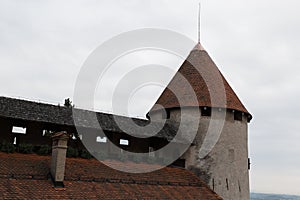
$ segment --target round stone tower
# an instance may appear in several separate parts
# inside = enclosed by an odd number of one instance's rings
[[[180,123],[182,117],[199,122],[197,134],[188,150],[180,157],[185,160],[185,167],[195,173],[213,189],[218,194],[226,200],[249,200],[249,174],[248,145],[248,131],[247,126],[252,117],[218,69],[208,54],[199,43],[191,52],[160,97],[152,108],[148,114],[151,120],[158,121],[167,119],[171,122]],[[188,88],[192,87],[195,94],[188,93]],[[186,126],[186,130],[181,130],[188,134],[190,129]],[[196,99],[190,96],[195,95]],[[181,113],[185,113],[183,117]]]

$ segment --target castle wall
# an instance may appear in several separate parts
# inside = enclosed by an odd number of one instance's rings
[[[218,194],[226,200],[249,200],[249,183],[248,160],[248,147],[247,124],[247,117],[243,115],[241,121],[237,120],[234,120],[234,113],[231,111],[214,109],[216,110],[216,118],[215,122],[219,124],[222,123],[222,115],[226,111],[226,116],[220,137],[219,139],[210,152],[203,158],[199,158],[199,151],[208,133],[208,129],[211,117],[209,116],[201,116],[197,135],[193,143],[186,153],[181,157],[186,160],[185,167],[195,173],[213,189]],[[172,109],[170,112],[170,119],[180,123],[180,109]],[[189,113],[188,117],[192,120],[199,116],[199,112],[192,108],[182,108]],[[162,117],[162,113],[158,112],[151,114],[151,119],[158,120]],[[213,126],[209,134],[216,131],[215,126]],[[188,134],[190,130],[186,130]]]

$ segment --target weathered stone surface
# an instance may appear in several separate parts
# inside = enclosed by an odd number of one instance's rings
[[[249,200],[249,183],[248,160],[248,149],[247,120],[246,116],[243,116],[242,121],[234,120],[234,114],[232,111],[215,109],[214,121],[208,116],[201,116],[197,134],[191,146],[182,157],[182,158],[186,160],[186,168],[192,171],[204,181],[218,194],[226,200],[235,200],[239,199],[244,200]],[[200,150],[203,146],[203,143],[207,136],[207,134],[211,134],[215,131],[218,131],[218,125],[222,126],[220,137],[218,138],[216,143],[208,154],[204,158],[199,157]],[[190,120],[197,120],[197,116],[199,116],[199,109],[187,108],[181,108],[185,113],[189,113],[189,115],[185,116],[190,118]],[[170,120],[180,123],[180,109],[170,109]],[[151,115],[151,120],[161,120],[162,114],[161,112],[156,112]],[[210,123],[214,123],[213,127],[209,128]],[[225,119],[221,117],[225,115]],[[212,139],[216,139],[213,136]],[[189,132],[188,128],[186,131]]]

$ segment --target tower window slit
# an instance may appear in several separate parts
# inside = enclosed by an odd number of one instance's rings
[[[234,113],[234,120],[241,121],[242,121],[242,116],[243,116],[242,112],[236,111]]]
[[[170,110],[169,109],[165,109],[165,112],[162,113],[164,119],[170,119]]]
[[[211,108],[207,107],[202,107],[201,110],[201,116],[211,116]]]
[[[229,189],[228,179],[226,177],[226,185],[228,191]]]

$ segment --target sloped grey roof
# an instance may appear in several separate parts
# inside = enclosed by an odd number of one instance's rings
[[[79,109],[69,108],[63,106],[59,106],[43,103],[11,98],[5,97],[0,97],[0,117],[18,120],[30,121],[44,123],[48,123],[58,125],[75,126],[73,115],[74,111],[76,114],[76,126],[84,128],[96,128],[96,129],[101,127],[104,131],[108,131],[121,133],[123,132],[120,127],[115,121],[116,118],[120,125],[126,129],[128,134],[135,135],[137,136],[142,135],[146,136],[150,134],[151,130],[157,130],[161,127],[163,127],[158,133],[155,137],[165,138],[170,141],[172,140],[177,133],[178,129],[173,123],[171,124],[167,122],[163,125],[160,123],[154,122],[150,123],[150,121],[141,119],[131,118],[109,114]],[[140,127],[148,127],[142,132],[131,125],[132,121]],[[91,120],[96,117],[97,121]]]

